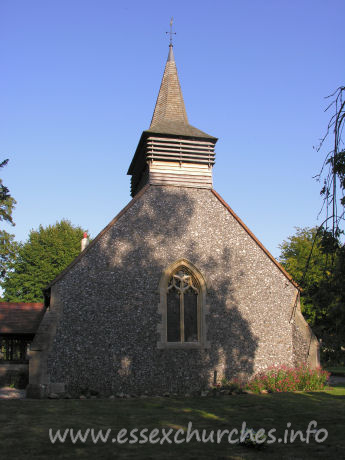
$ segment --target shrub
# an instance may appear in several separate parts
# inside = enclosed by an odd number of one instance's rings
[[[221,385],[218,384],[218,389],[223,389],[228,390],[232,392],[241,392],[244,386],[244,384],[242,383],[237,379],[228,380],[224,378],[221,382]]]
[[[257,374],[251,379],[247,385],[248,389],[256,393],[259,393],[263,391],[274,392],[314,391],[323,389],[324,388],[330,374],[320,368],[310,369],[307,367],[302,365],[293,369],[286,366],[277,366],[271,367]]]

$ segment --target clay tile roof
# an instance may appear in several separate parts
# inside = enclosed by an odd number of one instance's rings
[[[0,302],[0,334],[35,334],[37,330],[44,313],[44,303],[14,303]]]
[[[199,137],[213,137],[194,127],[189,124],[179,80],[173,52],[172,44],[169,48],[169,53],[164,72],[151,123],[148,132]]]

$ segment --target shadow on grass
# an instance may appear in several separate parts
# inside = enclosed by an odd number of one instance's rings
[[[0,458],[29,459],[64,458],[123,458],[168,459],[177,457],[189,459],[286,458],[342,458],[345,447],[343,428],[345,424],[345,388],[339,387],[332,390],[310,393],[292,393],[257,395],[242,395],[219,397],[183,399],[173,398],[151,398],[144,400],[112,400],[6,401],[0,402],[0,421],[2,428],[0,434]],[[85,444],[79,441],[74,444],[68,438],[64,444],[58,443],[52,444],[49,440],[48,429],[65,431],[66,427],[84,431],[89,428],[106,430],[110,427],[115,437],[123,427],[129,432],[137,427],[138,431],[147,428],[148,433],[155,428],[159,429],[172,430],[172,440],[176,429],[187,429],[189,422],[201,435],[204,429],[206,438],[214,431],[214,442],[197,442],[194,437],[190,443],[175,444],[166,442],[162,444],[138,443],[99,442],[95,445],[89,438]],[[286,444],[277,442],[266,446],[263,450],[249,449],[238,444],[230,445],[227,440],[227,434],[217,444],[217,430],[240,430],[245,421],[246,426],[257,430],[261,427],[267,431],[274,429],[276,437],[283,437],[288,429],[288,440]],[[291,430],[301,430],[305,436],[308,425],[314,419],[317,423],[317,427],[328,430],[328,436],[323,443],[318,443],[312,438],[308,444],[298,438],[293,442],[289,442]]]

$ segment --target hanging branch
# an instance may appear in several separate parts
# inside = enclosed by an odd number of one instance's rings
[[[328,124],[326,132],[319,145],[315,150],[320,151],[328,137],[333,134],[333,146],[326,156],[319,174],[315,178],[319,181],[323,178],[323,186],[320,193],[324,198],[323,202],[319,215],[326,209],[326,231],[329,218],[332,220],[332,237],[337,239],[342,231],[341,225],[344,220],[344,212],[339,213],[338,208],[339,204],[345,208],[345,153],[343,137],[343,133],[345,122],[345,86],[341,86],[332,94],[326,98],[334,98],[325,111],[333,108],[334,112]]]

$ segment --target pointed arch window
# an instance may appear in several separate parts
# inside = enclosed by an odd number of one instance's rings
[[[159,308],[162,318],[162,322],[160,328],[161,336],[161,340],[158,344],[158,348],[169,347],[199,347],[206,346],[205,317],[206,309],[205,302],[206,286],[203,278],[200,272],[190,263],[185,260],[180,260],[168,268],[163,274],[160,285],[160,294],[161,300]]]
[[[180,267],[170,278],[167,291],[167,342],[198,342],[200,334],[199,327],[200,319],[198,299],[200,289],[196,280],[190,272],[184,267]]]

